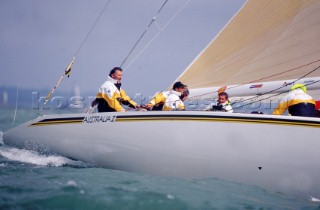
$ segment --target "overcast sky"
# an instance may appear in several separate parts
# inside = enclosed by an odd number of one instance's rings
[[[35,90],[48,87],[48,91],[54,86],[77,50],[108,0],[0,0],[0,87],[16,87],[18,83],[21,88],[31,88]],[[173,82],[223,27],[245,2],[244,0],[191,0],[187,5],[160,34],[142,54],[128,68],[126,67],[135,57],[159,31],[157,25],[162,28],[188,0],[169,0],[157,18],[157,24],[153,24],[139,44],[137,49],[128,60],[124,68],[123,88],[130,94],[141,93],[148,96],[165,89]],[[148,24],[162,5],[165,0],[112,0],[76,58],[70,77],[65,79],[58,89],[70,91],[77,85],[82,92],[95,92],[105,80],[110,69],[121,64]]]

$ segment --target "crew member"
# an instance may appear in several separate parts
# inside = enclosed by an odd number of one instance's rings
[[[119,67],[114,67],[110,72],[106,82],[103,83],[99,89],[99,91],[94,102],[93,101],[93,105],[97,103],[98,103],[98,112],[118,112],[125,111],[125,110],[122,105],[126,105],[132,108],[139,108],[139,107],[136,102],[135,102],[128,97],[125,92],[121,87],[121,81],[123,74],[123,70]]]
[[[166,100],[169,96],[171,92],[171,90],[167,91],[163,91],[159,93],[155,94],[155,95],[151,101],[147,104],[147,108],[151,110],[162,110],[163,108],[163,106]],[[177,82],[175,82],[172,89],[173,90],[177,92],[182,93],[187,86],[182,83],[179,81]]]
[[[233,112],[233,109],[230,103],[228,95],[226,92],[219,92],[218,96],[218,100],[216,104],[214,103],[212,103],[204,110],[209,111],[214,111],[231,112],[229,113]]]
[[[170,94],[166,100],[164,105],[163,107],[163,111],[170,111],[185,110],[184,102],[187,98],[189,94],[189,92],[187,88],[184,88],[183,92],[182,93],[177,91],[173,90],[170,91]]]
[[[314,102],[316,102],[316,113],[317,117],[319,117],[320,119],[320,100]]]
[[[281,115],[288,109],[289,114],[293,116],[295,116],[316,117],[316,113],[315,102],[313,98],[305,92],[307,92],[305,85],[301,84],[296,84],[291,87],[291,88],[290,92],[282,99],[277,107],[273,112],[274,115]]]

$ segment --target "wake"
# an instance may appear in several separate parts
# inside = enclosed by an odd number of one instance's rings
[[[42,166],[51,166],[58,167],[68,165],[79,165],[78,161],[75,161],[65,157],[56,155],[43,155],[31,150],[20,149],[3,146],[1,146],[0,149],[0,155],[10,160],[15,161]]]
[[[311,195],[310,201],[315,202],[320,202],[320,199],[319,199],[315,197],[312,197]]]

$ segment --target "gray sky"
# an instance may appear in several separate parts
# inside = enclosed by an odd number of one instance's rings
[[[102,9],[108,0],[0,0],[0,87],[16,87],[18,83],[21,88],[31,88],[35,90],[48,87],[48,91],[53,87],[76,52]],[[129,68],[124,67],[123,88],[131,95],[138,93],[148,96],[165,89],[171,84],[216,35],[243,4],[245,0],[192,0],[169,25],[138,58]],[[97,91],[99,86],[104,82],[109,71],[115,66],[119,66],[165,0],[111,0],[111,2],[76,58],[70,78],[66,78],[57,89],[71,91],[75,85],[79,86],[81,91]],[[157,18],[157,24],[162,28],[170,19],[188,0],[169,0]],[[138,53],[159,31],[156,24],[153,24],[128,61],[128,65]]]

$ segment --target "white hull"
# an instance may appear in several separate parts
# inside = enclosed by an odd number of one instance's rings
[[[172,176],[192,178],[203,178],[214,177],[238,182],[258,185],[270,190],[305,196],[320,196],[320,149],[320,118],[310,118],[262,115],[192,111],[184,112],[136,112],[114,113],[78,114],[44,116],[10,130],[4,134],[4,143],[12,146],[42,150],[49,150],[63,155],[95,164],[102,167],[163,176]]]

